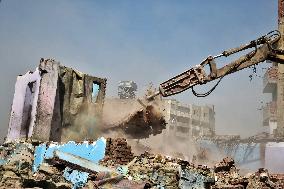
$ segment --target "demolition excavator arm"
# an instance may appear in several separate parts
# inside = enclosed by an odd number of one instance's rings
[[[209,56],[198,65],[160,84],[158,91],[146,97],[148,100],[152,100],[156,96],[161,95],[164,97],[171,96],[182,92],[186,90],[191,88],[194,94],[199,97],[204,97],[210,94],[216,87],[222,79],[226,75],[236,72],[245,68],[256,65],[267,60],[274,61],[283,64],[284,62],[284,50],[279,49],[275,48],[277,41],[279,41],[281,37],[280,31],[274,30],[263,36],[244,45],[224,51],[220,54],[215,56]],[[217,68],[215,60],[221,57],[229,57],[229,56],[248,49],[253,49],[250,52],[220,68]],[[193,86],[205,84],[216,79],[219,79],[215,86],[208,92],[203,94],[198,94],[194,91]],[[209,73],[206,73],[206,66],[209,66]]]

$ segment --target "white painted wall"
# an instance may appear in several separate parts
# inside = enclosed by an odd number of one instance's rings
[[[30,137],[32,133],[32,130],[34,126],[34,123],[36,115],[36,108],[38,96],[40,81],[41,77],[38,69],[37,68],[35,72],[27,72],[25,75],[19,76],[17,78],[15,86],[15,90],[12,107],[11,110],[11,114],[9,123],[9,127],[6,142],[8,142],[17,139],[21,137],[21,126],[24,120],[24,116],[27,112],[24,111],[25,102],[26,98],[26,95],[32,95],[30,94],[26,94],[28,85],[31,82],[36,82],[35,87],[34,98],[28,103],[31,103],[32,107],[31,114],[31,118],[28,133],[28,137]]]
[[[278,143],[274,142],[270,142],[266,144],[265,153],[265,168],[266,168],[272,173],[284,173],[284,142],[280,142]]]

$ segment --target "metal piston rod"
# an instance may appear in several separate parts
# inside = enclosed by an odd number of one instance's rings
[[[267,60],[277,61],[284,64],[284,57],[283,59],[284,51],[282,50],[272,48],[276,42],[281,38],[279,31],[275,30],[263,36],[244,45],[224,51],[220,54],[215,56],[209,56],[200,64],[170,79],[160,84],[158,91],[151,95],[146,98],[151,101],[155,96],[161,95],[165,97],[177,94],[182,92],[196,85],[201,85],[219,78],[221,79],[227,75]],[[236,53],[246,50],[251,48],[255,48],[252,51],[231,62],[223,67],[218,69],[215,62],[216,59],[222,57],[227,57]],[[204,67],[208,65],[210,69],[210,73],[206,74]]]

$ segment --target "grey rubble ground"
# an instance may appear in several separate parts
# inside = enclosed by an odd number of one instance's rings
[[[104,159],[100,161],[100,165],[110,168],[122,168],[120,175],[116,172],[98,172],[87,169],[71,163],[54,158],[41,164],[37,172],[33,172],[32,168],[34,160],[34,153],[35,147],[41,143],[37,141],[19,141],[5,144],[0,147],[0,184],[0,188],[45,188],[49,189],[54,188],[76,188],[73,184],[65,179],[63,175],[63,171],[67,166],[81,171],[85,171],[89,173],[88,180],[81,188],[118,188],[116,189],[129,188],[137,189],[148,188],[210,188],[214,189],[221,188],[236,188],[241,189],[246,188],[250,189],[257,188],[284,188],[284,175],[276,174],[270,174],[264,169],[260,169],[254,173],[245,176],[241,176],[232,159],[227,157],[213,167],[210,168],[204,165],[195,165],[186,161],[157,154],[157,155],[146,152],[137,156],[132,155],[131,148],[122,137],[117,139],[107,139]]]

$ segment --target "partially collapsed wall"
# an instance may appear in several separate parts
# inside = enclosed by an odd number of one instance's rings
[[[83,139],[80,137],[89,137],[85,133],[93,134],[89,128],[94,128],[96,124],[99,124],[101,111],[105,95],[106,79],[90,76],[67,67],[61,66],[59,62],[51,59],[41,59],[39,66],[35,72],[29,72],[22,76],[18,76],[15,87],[15,92],[12,106],[8,132],[6,141],[10,141],[21,138],[28,138],[37,139],[43,141],[59,141],[73,139]],[[78,124],[81,113],[93,118],[91,121]],[[89,131],[77,133],[76,138],[72,138],[72,132],[76,132],[76,129]]]

